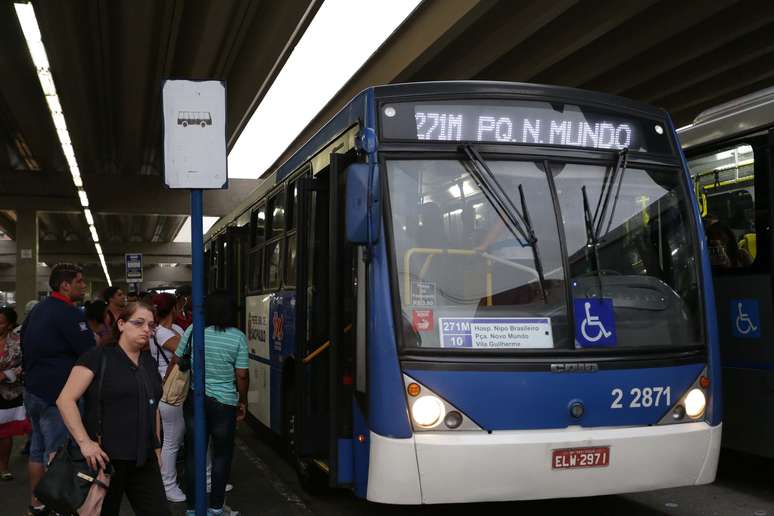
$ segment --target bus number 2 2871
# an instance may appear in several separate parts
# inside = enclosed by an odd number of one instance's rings
[[[625,394],[622,389],[616,388],[611,391],[611,395],[613,399],[610,409],[621,409],[627,406],[630,408],[643,408],[658,407],[662,405],[671,406],[671,387],[667,387],[655,386],[657,387],[633,388],[629,391],[629,397],[625,399]]]

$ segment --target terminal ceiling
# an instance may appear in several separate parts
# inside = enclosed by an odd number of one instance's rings
[[[225,79],[228,83],[228,137],[231,145],[322,2],[313,0],[254,1],[160,0],[88,0],[68,1],[33,1],[100,235],[113,246],[111,274],[121,277],[119,250],[130,244],[151,252],[158,243],[159,262],[182,252],[170,243],[189,211],[186,193],[164,191],[161,180],[160,85],[162,78]],[[547,83],[598,90],[656,104],[671,112],[677,125],[689,123],[702,109],[774,84],[774,3],[769,0],[660,0],[426,0],[341,90],[277,160],[282,161],[357,92],[370,85],[408,81],[474,79]],[[10,1],[0,11],[0,132],[5,137],[0,152],[0,228],[14,237],[14,210],[22,203],[40,208],[41,257],[74,256],[81,242],[88,262],[89,235],[46,106]],[[255,182],[233,180],[230,191],[208,194],[204,210],[220,216],[247,194]]]
[[[164,78],[217,79],[227,81],[227,136],[232,144],[321,4],[321,0],[252,1],[168,0],[36,0],[32,1],[97,227],[114,280],[123,278],[123,252],[145,252],[150,261],[190,263],[190,246],[171,243],[186,219],[189,208],[188,192],[164,190],[162,175],[160,84]],[[12,239],[15,235],[15,210],[23,206],[39,210],[40,261],[53,262],[66,258],[94,265],[94,276],[101,277],[97,258],[72,180],[11,0],[0,0],[0,163],[0,229]],[[220,216],[254,187],[257,181],[233,180],[229,191],[205,193],[205,215]]]
[[[691,122],[700,111],[723,102],[774,85],[774,3],[770,0],[483,0],[479,1],[439,0],[424,2],[326,106],[276,163],[284,161],[292,150],[308,139],[318,128],[358,92],[369,85],[402,82],[469,79],[544,83],[596,90],[639,100],[668,109],[678,127]]]

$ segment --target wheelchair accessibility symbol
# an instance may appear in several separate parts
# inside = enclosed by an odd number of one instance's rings
[[[576,346],[581,348],[590,347],[610,347],[616,345],[616,334],[612,299],[586,298],[574,299],[574,306]]]
[[[731,315],[732,336],[739,338],[760,338],[760,324],[758,299],[735,299],[730,301]]]

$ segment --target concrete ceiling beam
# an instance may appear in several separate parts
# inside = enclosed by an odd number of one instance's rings
[[[190,193],[186,190],[168,190],[163,183],[163,179],[158,176],[126,176],[120,178],[108,175],[90,175],[84,177],[85,189],[89,197],[91,211],[97,214],[173,215],[190,215]],[[40,211],[73,212],[81,211],[80,203],[70,177],[62,173],[2,171],[0,175],[0,209],[32,208]],[[209,190],[204,192],[204,215],[221,217],[226,214],[255,188],[260,181],[251,179],[230,179],[228,190]]]

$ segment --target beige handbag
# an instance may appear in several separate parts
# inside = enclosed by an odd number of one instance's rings
[[[172,367],[164,383],[161,401],[173,406],[179,406],[183,404],[188,394],[190,387],[191,351],[189,348],[184,356],[178,359]],[[190,343],[190,333],[187,343]]]

